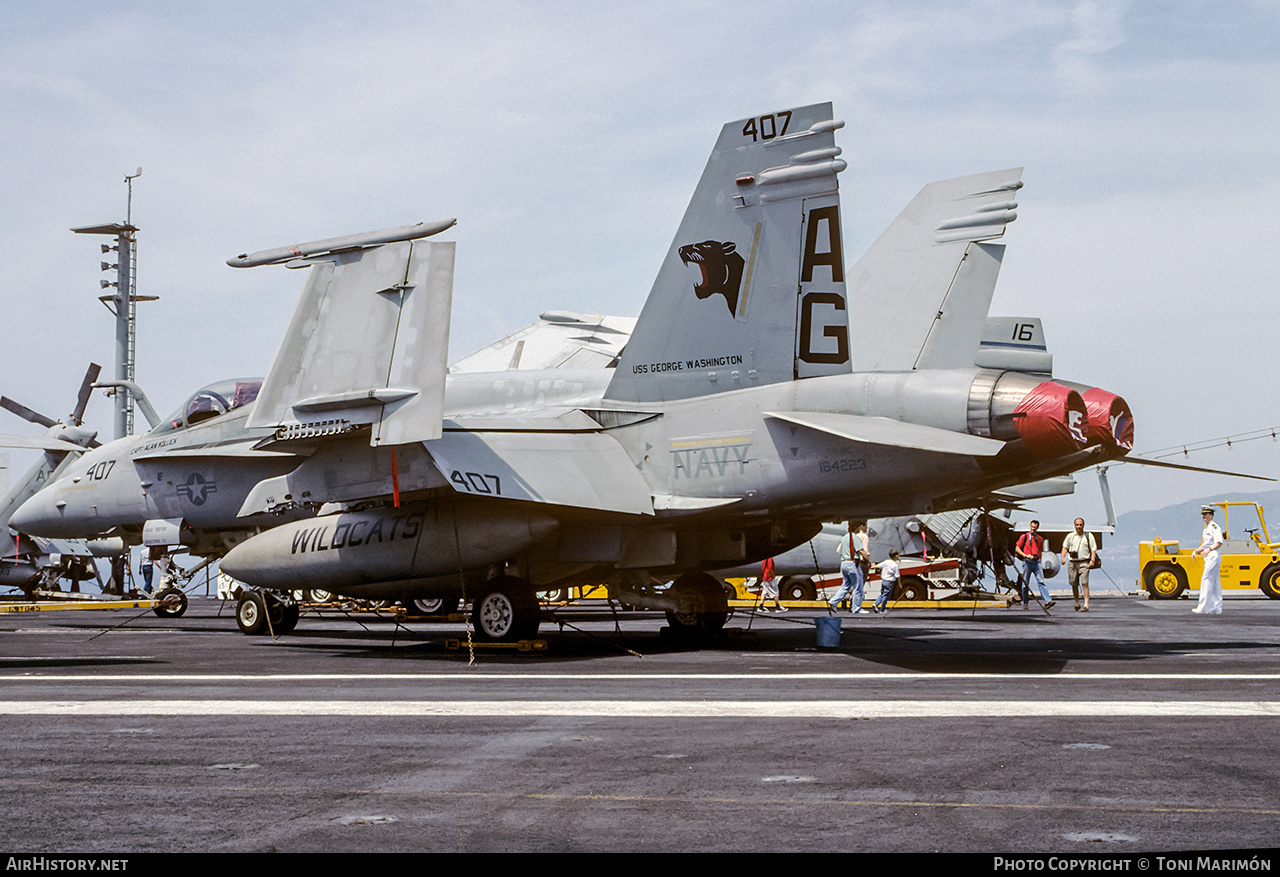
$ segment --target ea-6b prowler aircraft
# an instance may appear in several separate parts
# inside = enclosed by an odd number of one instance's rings
[[[164,517],[189,542],[212,533],[228,549],[221,569],[256,588],[280,591],[313,587],[368,598],[462,597],[472,602],[477,637],[513,640],[537,631],[536,590],[606,582],[619,600],[666,611],[673,624],[715,629],[727,618],[724,592],[708,572],[776,555],[811,538],[824,520],[920,513],[965,506],[999,488],[1049,478],[1124,455],[1132,445],[1132,421],[1125,401],[1108,392],[975,364],[1004,247],[995,241],[1014,218],[1021,170],[992,172],[928,185],[854,266],[844,265],[837,177],[843,169],[831,105],[817,103],[726,124],[624,350],[604,366],[446,373],[454,243],[420,239],[445,226],[321,242],[230,259],[238,267],[281,262],[312,267],[285,339],[251,406],[216,392],[209,420],[189,404],[167,437],[155,431],[115,460],[86,454],[78,484],[57,483],[14,515],[26,532],[76,530],[97,515],[97,533],[124,526],[123,496],[131,491],[133,521]],[[234,518],[198,514],[229,499]],[[243,604],[250,615],[270,608],[259,596]]]

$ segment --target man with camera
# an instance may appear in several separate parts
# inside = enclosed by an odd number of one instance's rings
[[[1044,609],[1050,609],[1055,605],[1045,584],[1041,564],[1044,547],[1044,537],[1038,534],[1039,520],[1032,520],[1029,525],[1029,530],[1019,538],[1015,546],[1015,555],[1023,561],[1023,569],[1021,579],[1021,598],[1024,610],[1029,607],[1029,588],[1032,575],[1036,577]]]
[[[1074,522],[1074,532],[1064,538],[1061,560],[1067,567],[1068,578],[1075,600],[1075,611],[1089,611],[1089,570],[1097,565],[1096,546],[1092,534],[1084,532],[1084,518],[1077,517]],[[1083,607],[1081,603],[1081,592],[1083,592]]]

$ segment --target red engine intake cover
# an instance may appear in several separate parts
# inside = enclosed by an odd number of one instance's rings
[[[1089,423],[1089,444],[1098,443],[1107,448],[1118,448],[1126,452],[1132,450],[1134,441],[1134,425],[1132,413],[1126,401],[1114,393],[1095,387],[1084,392],[1082,397],[1087,407]]]
[[[1088,440],[1089,415],[1086,405],[1080,393],[1049,380],[1038,385],[1025,396],[1014,412],[1014,425],[1027,448],[1037,459],[1049,459],[1069,455],[1084,448]]]

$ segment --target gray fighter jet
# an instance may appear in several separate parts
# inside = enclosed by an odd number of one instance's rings
[[[0,587],[17,587],[27,592],[59,589],[61,580],[67,581],[71,590],[78,590],[79,581],[97,578],[97,568],[92,559],[118,557],[124,550],[124,542],[117,538],[88,541],[81,539],[51,539],[10,531],[10,518],[15,510],[70,468],[85,451],[99,446],[95,431],[83,426],[83,417],[93,383],[101,370],[99,365],[91,363],[83,380],[73,411],[64,421],[55,420],[7,397],[0,397],[0,406],[23,419],[46,428],[39,436],[12,434],[0,435],[0,446],[39,449],[45,453],[0,500]]]
[[[832,519],[925,513],[971,506],[994,490],[1065,474],[1125,454],[1132,445],[1132,419],[1119,396],[1018,371],[976,366],[1008,223],[1014,219],[1020,170],[998,171],[928,185],[854,266],[845,269],[837,178],[844,167],[830,103],[757,115],[725,126],[640,316],[619,356],[574,367],[449,372],[445,366],[454,244],[421,239],[452,224],[326,241],[238,257],[229,263],[311,266],[291,325],[265,381],[194,396],[165,433],[153,431],[122,454],[85,455],[76,485],[58,482],[16,514],[27,532],[108,532],[160,519],[180,540],[228,550],[221,569],[256,588],[279,592],[312,587],[369,598],[459,597],[471,601],[479,638],[510,641],[534,633],[540,620],[535,591],[605,582],[626,603],[666,610],[673,625],[713,630],[726,620],[725,594],[708,571],[760,560],[804,543]],[[249,617],[269,613],[270,601],[260,594],[243,604]]]

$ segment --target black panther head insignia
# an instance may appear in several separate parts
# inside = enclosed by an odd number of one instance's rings
[[[732,242],[707,241],[679,247],[679,256],[684,264],[696,263],[701,270],[702,282],[693,287],[698,299],[705,299],[715,294],[723,295],[731,315],[736,315],[741,284],[745,263],[742,257],[736,253],[736,244]]]

